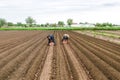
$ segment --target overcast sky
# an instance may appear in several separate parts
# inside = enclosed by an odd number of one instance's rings
[[[102,23],[103,22],[109,22],[117,24],[120,24],[120,0],[0,0],[0,18],[5,18],[7,21],[12,22],[24,22],[25,24],[25,17],[26,19],[29,15],[30,16],[35,19],[37,23],[48,23],[46,22],[52,23],[60,21],[64,21],[66,22],[68,18],[72,18],[75,23],[84,22],[94,23],[98,22]]]

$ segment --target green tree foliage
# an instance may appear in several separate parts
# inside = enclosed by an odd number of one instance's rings
[[[68,25],[71,26],[73,22],[73,19],[68,19],[67,22]]]
[[[96,27],[112,27],[114,25],[111,23],[96,23]]]
[[[95,27],[96,26],[97,27],[101,27],[101,24],[100,23],[96,23]]]
[[[41,27],[44,27],[46,25],[42,24],[41,23]]]
[[[11,22],[7,22],[7,25],[9,26],[13,26],[15,25]]]
[[[15,26],[23,26],[25,24],[20,23],[22,22],[17,22],[17,25]]]
[[[50,25],[51,24],[47,23],[46,22],[45,27],[49,27]]]
[[[52,27],[57,27],[57,24],[55,23],[49,25]]]
[[[62,21],[58,21],[58,25],[61,27],[65,26],[64,25],[64,22]]]
[[[4,26],[6,24],[6,20],[1,18],[0,19],[0,27]]]
[[[41,27],[41,25],[40,24],[36,24],[36,27]]]
[[[31,17],[29,17],[25,19],[26,22],[29,27],[32,27],[34,23],[35,25],[36,21]]]

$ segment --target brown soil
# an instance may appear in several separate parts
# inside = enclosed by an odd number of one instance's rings
[[[82,34],[70,31],[0,31],[0,38],[1,36],[0,43],[0,80],[120,80],[120,45],[96,38]],[[46,36],[49,34],[54,34],[56,42],[56,46],[47,46],[47,40]],[[65,32],[66,33],[70,35],[70,40],[69,38],[68,44],[64,44],[61,42],[62,36]]]

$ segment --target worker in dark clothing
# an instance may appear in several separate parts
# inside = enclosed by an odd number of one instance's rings
[[[69,35],[68,34],[64,34],[62,40],[62,42],[64,42],[68,43]]]
[[[51,42],[53,42],[55,46],[56,43],[55,42],[54,35],[51,34],[47,36],[48,40],[48,44],[49,46]]]

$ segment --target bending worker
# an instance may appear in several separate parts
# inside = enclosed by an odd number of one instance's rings
[[[54,35],[51,34],[47,36],[48,40],[48,44],[49,46],[51,42],[53,42],[55,46],[55,42]]]
[[[63,43],[64,41],[68,43],[69,35],[68,34],[64,34],[62,40]]]

